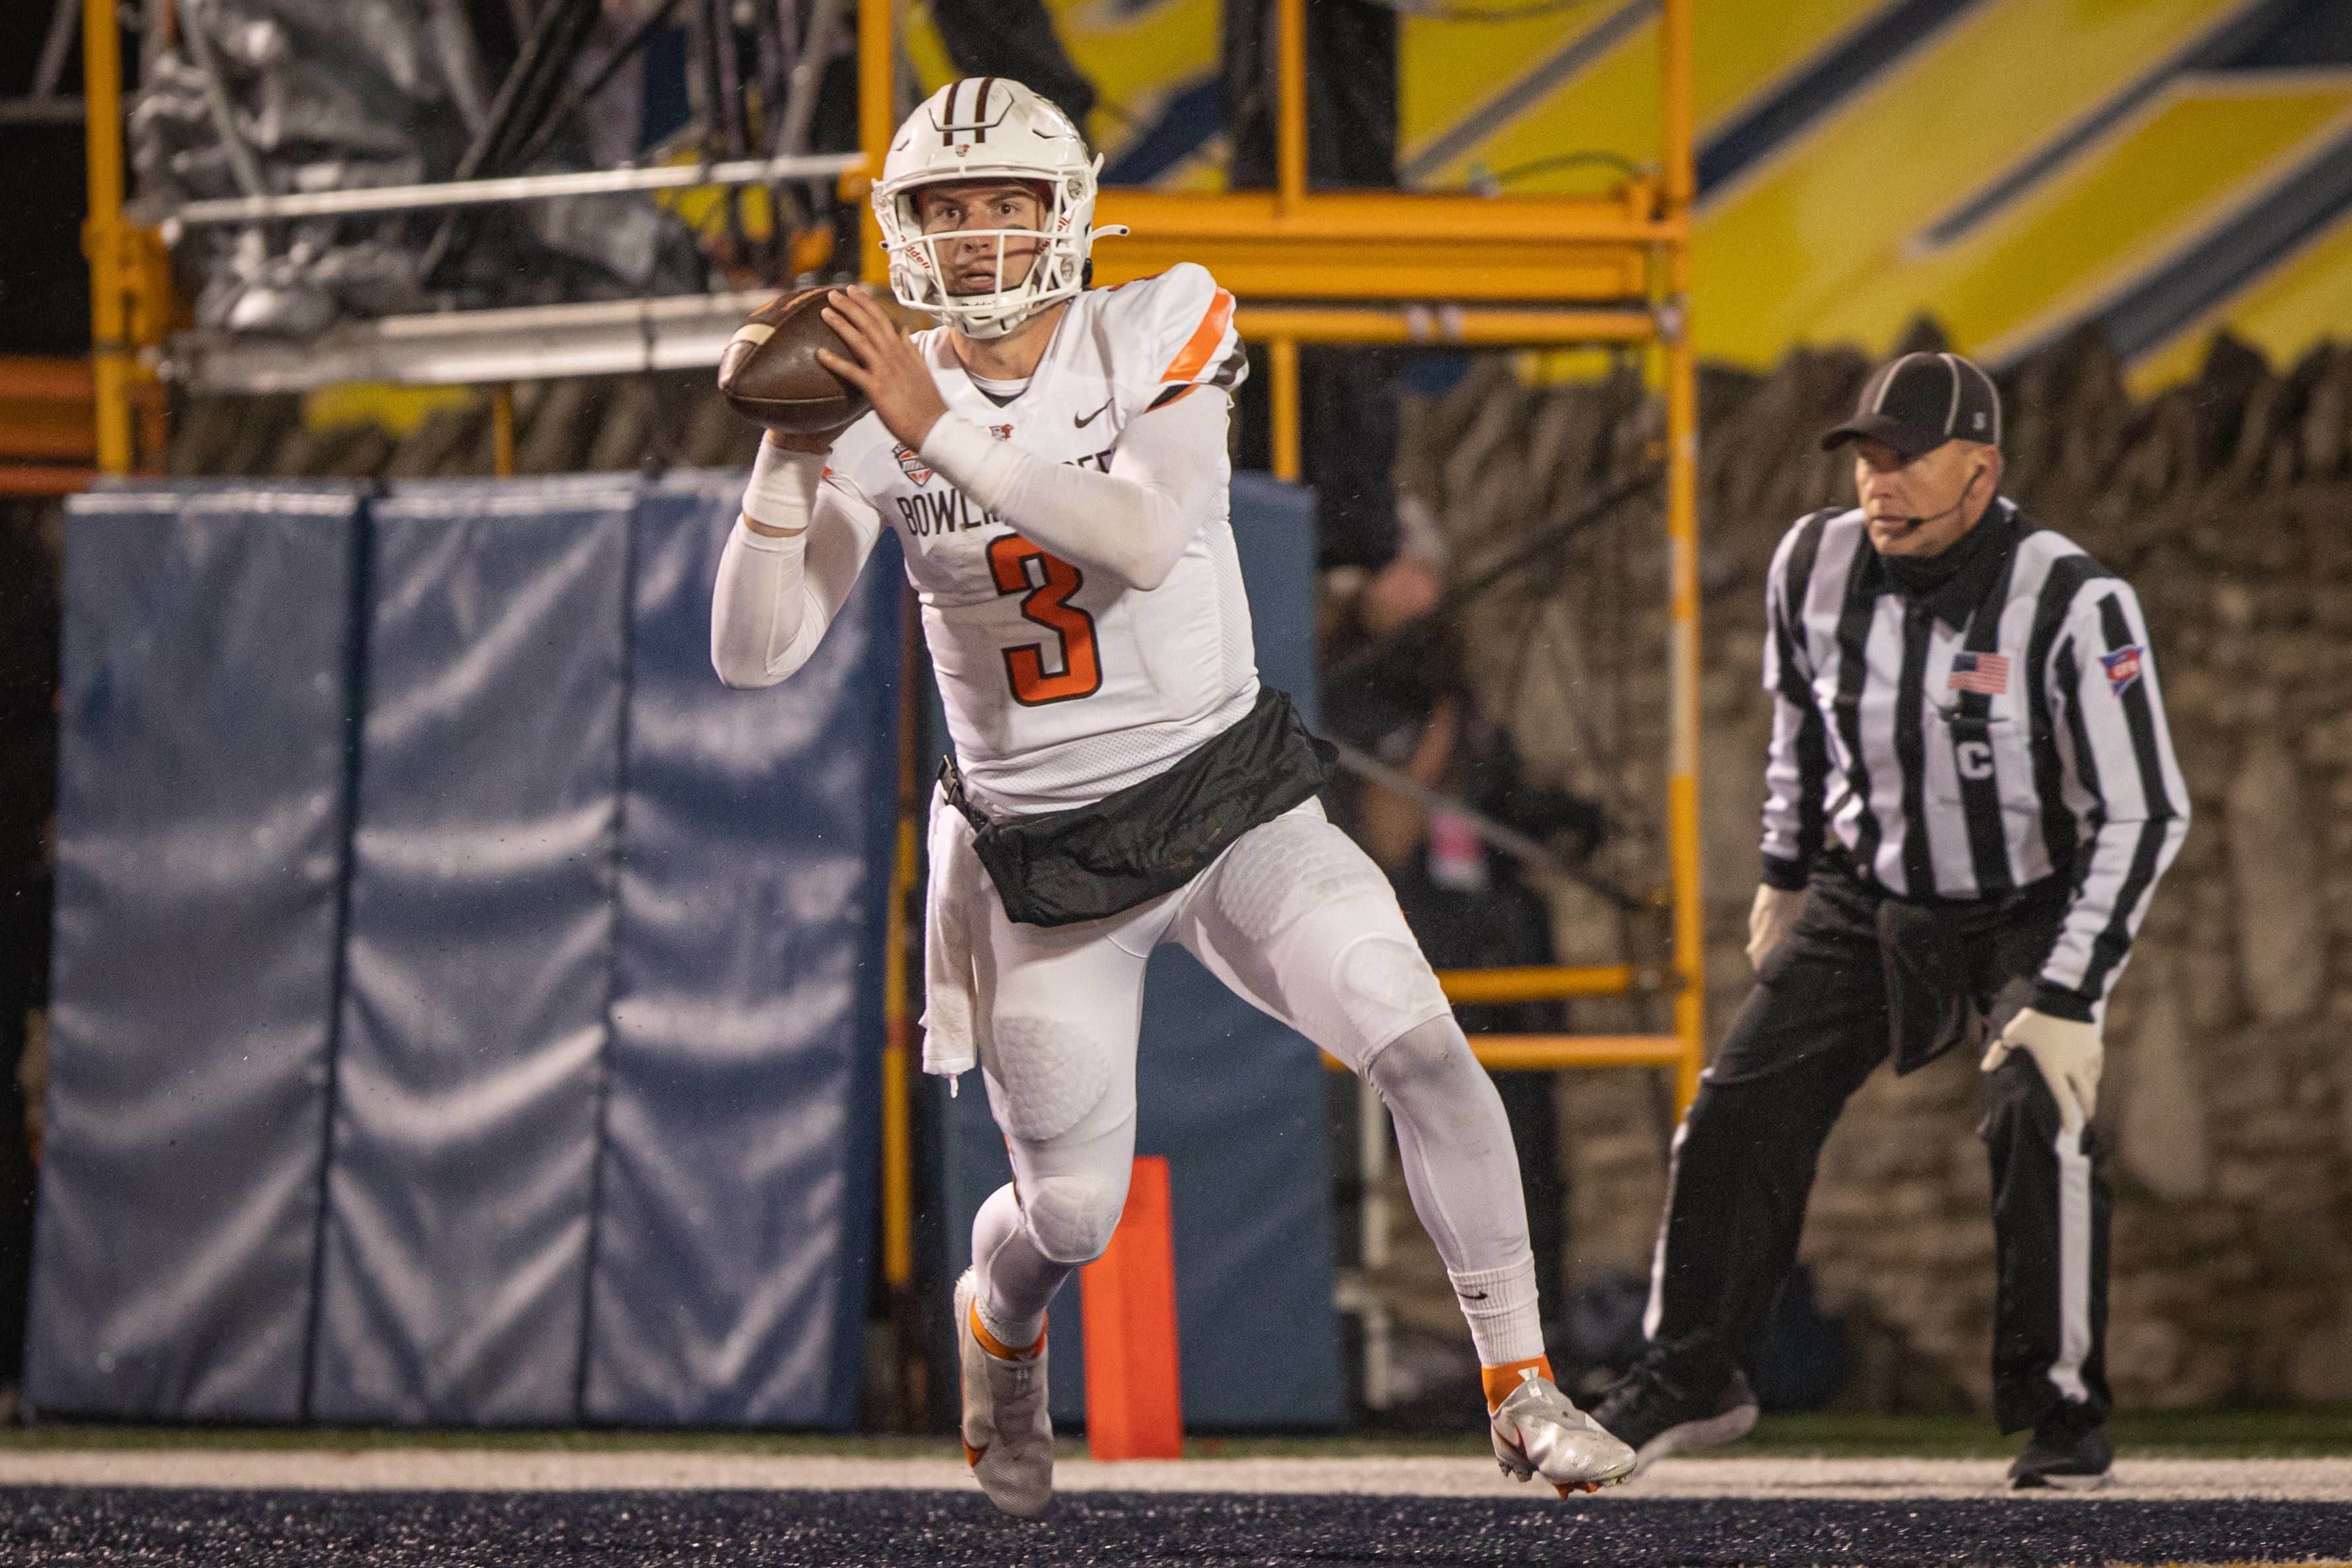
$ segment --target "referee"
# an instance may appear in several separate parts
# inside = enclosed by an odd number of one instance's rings
[[[1742,1366],[1794,1256],[1820,1149],[1846,1100],[1883,1060],[1907,1073],[1957,1046],[1987,1042],[1981,1133],[1990,1155],[1998,1277],[1992,1368],[2000,1429],[2034,1433],[2009,1473],[2014,1487],[2097,1486],[2111,1467],[2104,1349],[2110,1197],[2092,1117],[2106,999],[2158,879],[2189,819],[2138,603],[2126,582],[2002,497],[2000,398],[1979,368],[1951,353],[1909,353],[1869,381],[1853,418],[1822,437],[1824,449],[1854,443],[1858,508],[1814,512],[1788,531],[1770,565],[1763,683],[1774,696],[1762,852],[1748,951],[1759,975],[1678,1132],[1645,1325],[1649,1349],[1594,1414],[1648,1460],[1745,1434],[1758,1411]]]

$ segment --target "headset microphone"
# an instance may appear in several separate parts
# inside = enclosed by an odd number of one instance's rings
[[[1909,517],[1902,519],[1907,530],[1916,528],[1957,512],[1964,507],[1982,469],[1973,470],[1951,505],[1933,514]]]

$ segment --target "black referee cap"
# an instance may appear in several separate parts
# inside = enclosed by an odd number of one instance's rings
[[[1864,387],[1853,417],[1822,436],[1822,449],[1830,451],[1851,440],[1866,439],[1880,441],[1909,460],[1957,438],[1999,445],[2002,428],[1999,393],[1986,373],[1970,361],[1949,352],[1914,352],[1901,356],[1876,372]]]

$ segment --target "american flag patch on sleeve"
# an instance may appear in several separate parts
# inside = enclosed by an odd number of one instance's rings
[[[1956,654],[1948,683],[1948,690],[1997,695],[2005,691],[2010,674],[2010,659],[2002,653],[1963,651]]]

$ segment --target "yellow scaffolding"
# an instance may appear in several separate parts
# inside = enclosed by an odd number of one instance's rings
[[[129,473],[132,458],[131,385],[136,374],[136,353],[131,341],[131,296],[138,270],[128,263],[132,246],[131,234],[123,222],[123,128],[120,26],[114,0],[84,0],[84,65],[88,210],[82,240],[91,276],[92,354],[99,471],[110,474]]]

